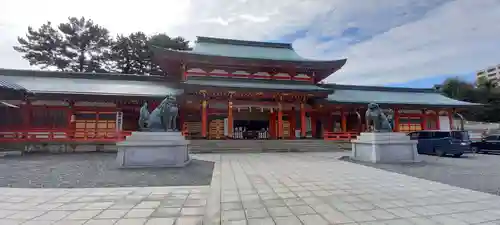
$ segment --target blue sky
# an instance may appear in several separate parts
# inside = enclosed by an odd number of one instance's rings
[[[302,56],[308,58],[326,60],[348,58],[347,64],[339,71],[328,78],[327,82],[343,84],[429,87],[449,77],[458,76],[471,80],[475,71],[500,63],[500,0],[294,0],[192,0],[188,1],[168,0],[143,0],[143,5],[155,5],[144,10],[137,10],[135,4],[125,4],[118,0],[88,0],[78,7],[68,7],[66,0],[51,0],[51,13],[38,9],[46,7],[46,2],[37,0],[20,0],[16,1],[1,1],[0,6],[0,68],[31,68],[11,47],[17,43],[16,37],[24,34],[28,26],[38,27],[47,20],[55,24],[66,21],[68,16],[84,16],[109,29],[112,35],[142,31],[148,34],[163,33],[173,36],[181,36],[194,41],[197,35],[259,41],[272,40],[292,43],[296,51]],[[134,17],[122,13],[134,11]],[[19,14],[19,8],[23,8],[23,13]]]
[[[384,86],[397,87],[421,88],[431,88],[436,84],[440,84],[448,78],[458,78],[465,81],[471,82],[471,83],[475,81],[475,75],[473,74],[468,74],[466,75],[437,75],[426,78],[418,79],[402,83],[390,83],[384,84]]]

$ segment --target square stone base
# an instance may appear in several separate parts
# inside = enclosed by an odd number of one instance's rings
[[[411,139],[404,133],[362,133],[357,139],[352,141],[352,153],[351,158],[355,160],[376,163],[399,163],[418,162],[417,141]]]
[[[161,167],[182,167],[187,165],[191,160],[188,151],[188,146],[189,142],[178,132],[135,132],[124,141],[117,144],[118,150],[116,161],[120,167],[125,168]]]

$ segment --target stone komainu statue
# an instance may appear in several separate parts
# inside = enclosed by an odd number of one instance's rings
[[[369,105],[368,103],[368,108],[365,115],[366,121],[367,130],[369,131],[376,132],[392,132],[392,128],[385,114],[383,113],[378,104],[374,103],[370,103]],[[372,127],[371,129],[369,128]]]
[[[147,124],[145,128],[141,127],[141,130],[156,131],[156,132],[161,131],[177,131],[176,121],[178,114],[178,107],[176,103],[176,99],[175,96],[167,96],[150,114],[147,110],[147,103],[144,104],[140,111],[139,126],[142,124]]]
[[[140,114],[138,124],[141,131],[142,131],[146,130],[148,126],[147,122],[150,115],[148,108],[148,104],[146,101],[140,109]]]

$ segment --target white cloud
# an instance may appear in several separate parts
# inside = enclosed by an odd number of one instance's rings
[[[61,22],[69,16],[85,16],[116,33],[125,33],[141,30],[148,33],[165,32],[171,35],[181,35],[193,41],[196,35],[253,40],[274,40],[303,30],[294,42],[294,46],[300,54],[306,57],[322,59],[334,59],[348,56],[348,63],[342,70],[331,76],[328,81],[335,82],[357,84],[376,84],[397,83],[429,76],[444,74],[463,74],[493,64],[500,63],[500,45],[498,41],[500,36],[500,0],[379,0],[375,1],[357,0],[167,0],[136,1],[90,0],[81,5],[74,5],[62,0],[42,1],[32,0],[0,2],[0,67],[24,68],[28,66],[12,48],[16,41],[16,37],[24,33],[28,25],[37,26],[46,21]]]

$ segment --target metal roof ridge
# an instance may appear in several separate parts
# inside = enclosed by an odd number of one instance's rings
[[[120,80],[143,81],[153,81],[164,80],[164,77],[157,75],[149,75],[131,74],[109,73],[80,72],[58,71],[37,70],[17,69],[10,69],[0,68],[0,75],[9,76],[16,76],[39,77],[67,78],[88,79],[92,79],[113,80],[117,79]]]
[[[270,42],[258,41],[242,40],[234,39],[220,38],[201,36],[197,36],[197,38],[196,42],[199,43],[205,43],[222,44],[235,45],[246,46],[255,47],[274,48],[278,48],[294,50],[291,43],[278,43]]]
[[[331,83],[327,84],[321,84],[320,86],[327,88],[337,89],[342,90],[351,90],[372,91],[378,91],[399,92],[403,92],[422,93],[435,93],[439,94],[441,93],[436,90],[431,88],[417,88],[399,87],[395,87],[373,86],[351,85],[338,84]]]

